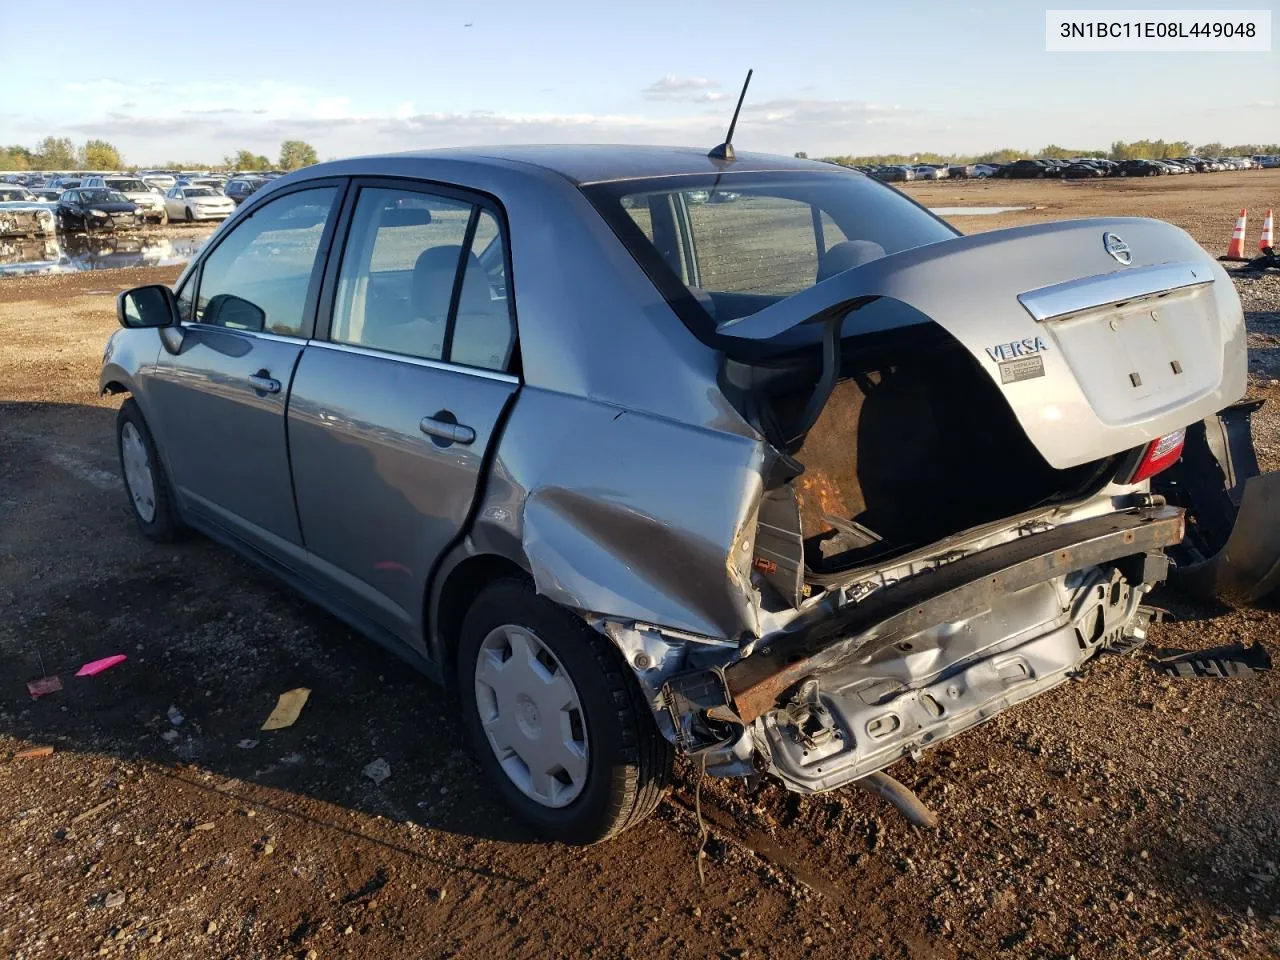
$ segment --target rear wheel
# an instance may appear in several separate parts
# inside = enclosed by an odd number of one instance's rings
[[[671,777],[673,751],[656,726],[631,672],[612,643],[570,612],[537,595],[523,581],[512,579],[494,583],[479,594],[465,619],[458,651],[457,675],[463,718],[473,750],[503,799],[521,820],[551,839],[582,845],[602,841],[643,820],[656,808]]]
[[[127,498],[136,523],[144,535],[157,542],[172,542],[182,535],[184,528],[174,508],[166,474],[157,454],[156,446],[136,401],[131,397],[122,405],[117,418],[118,451]]]

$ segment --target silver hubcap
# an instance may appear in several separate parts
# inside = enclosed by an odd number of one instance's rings
[[[146,447],[138,430],[132,423],[126,423],[121,432],[121,450],[125,481],[136,512],[143,521],[149,523],[155,518],[155,488],[153,474]]]
[[[502,625],[489,633],[478,652],[475,676],[475,691],[480,720],[490,745],[507,776],[526,795],[542,805],[555,808],[566,806],[578,797],[586,782],[588,754],[587,732],[579,695],[564,666],[530,629],[514,625]]]

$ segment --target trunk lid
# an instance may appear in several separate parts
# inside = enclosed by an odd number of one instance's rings
[[[1210,415],[1244,394],[1246,370],[1243,313],[1229,276],[1183,230],[1153,219],[1099,218],[1012,228],[933,243],[864,263],[755,313],[718,324],[717,334],[744,340],[768,340],[846,305],[852,310],[882,297],[900,301],[937,323],[964,346],[996,384],[1029,440],[1053,468],[1065,469],[1116,454]],[[845,338],[859,333],[856,311],[843,327]]]

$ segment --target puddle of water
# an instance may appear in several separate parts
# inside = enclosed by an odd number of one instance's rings
[[[189,261],[208,239],[208,235],[175,238],[140,235],[126,236],[109,235],[100,237],[65,237],[54,239],[0,241],[0,277],[67,273],[124,268],[180,265]]]
[[[939,216],[989,215],[1033,209],[1029,206],[965,206],[963,207],[933,207],[929,210]]]

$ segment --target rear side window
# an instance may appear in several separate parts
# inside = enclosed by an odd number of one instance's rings
[[[194,319],[200,323],[299,337],[304,326],[307,295],[323,233],[337,192],[333,186],[295,191],[267,203],[246,220],[241,221],[206,259],[201,269]]]
[[[337,342],[425,359],[442,360],[494,370],[506,370],[514,345],[514,328],[505,294],[505,245],[497,218],[488,210],[463,200],[415,191],[362,187],[354,212],[340,271],[330,339]]]

